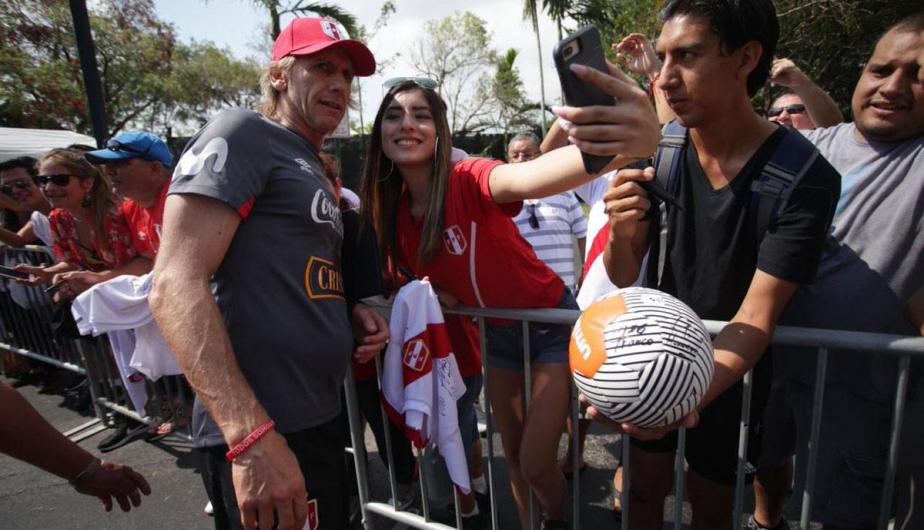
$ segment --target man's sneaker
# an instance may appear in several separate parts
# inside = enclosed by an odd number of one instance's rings
[[[214,510],[211,501],[209,501],[205,506],[203,511],[206,515],[210,516],[214,516]]]
[[[789,525],[785,518],[781,518],[778,524],[773,527],[769,527],[763,526],[756,522],[752,514],[747,523],[747,530],[789,530]]]

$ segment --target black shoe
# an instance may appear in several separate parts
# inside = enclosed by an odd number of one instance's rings
[[[129,422],[123,422],[117,426],[116,431],[99,444],[98,449],[103,453],[112,451],[130,443],[135,440],[148,437],[147,426],[148,425],[132,421],[130,426]]]
[[[568,530],[571,528],[566,521],[562,520],[543,520],[541,526],[541,530]]]
[[[84,376],[78,376],[72,383],[71,385],[66,388],[65,392],[76,392],[87,387],[88,383],[88,379]]]

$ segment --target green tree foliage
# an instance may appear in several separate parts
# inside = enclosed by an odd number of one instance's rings
[[[493,129],[506,135],[513,131],[529,128],[534,123],[534,117],[530,115],[536,108],[536,104],[528,102],[519,73],[514,64],[518,56],[517,49],[510,48],[503,54],[498,57],[495,63],[495,73],[491,85],[491,93],[481,95],[492,102],[489,121]]]
[[[453,15],[440,20],[425,23],[421,37],[416,41],[410,53],[411,60],[416,71],[438,82],[438,91],[449,107],[449,124],[453,134],[462,135],[481,131],[489,126],[487,121],[491,100],[484,95],[491,92],[492,74],[497,55],[491,44],[491,37],[484,20],[469,12]]]
[[[152,0],[120,0],[101,4],[89,14],[102,84],[103,97],[111,135],[128,126],[144,127],[159,133],[169,132],[171,125],[206,120],[207,113],[227,104],[249,103],[256,96],[259,70],[253,63],[228,60],[229,53],[206,43],[178,44],[173,27],[156,18]],[[8,0],[0,4],[0,27],[4,28],[0,41],[0,124],[5,126],[63,128],[89,133],[91,127],[70,12],[67,3],[53,0]]]
[[[920,0],[837,0],[811,1],[783,0],[775,2],[781,27],[781,37],[777,52],[778,56],[791,58],[817,83],[830,93],[847,117],[851,116],[850,101],[862,68],[872,52],[876,41],[886,29],[905,16],[921,10]]]
[[[291,14],[301,17],[308,16],[318,16],[334,20],[341,24],[351,37],[359,34],[359,27],[355,16],[336,5],[319,2],[311,2],[303,0],[288,1],[270,0],[253,0],[256,5],[265,8],[270,15],[270,29],[272,40],[276,38],[281,31],[281,24],[280,20],[282,15]]]

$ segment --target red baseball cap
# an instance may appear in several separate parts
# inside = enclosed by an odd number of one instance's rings
[[[369,76],[375,72],[376,64],[374,56],[368,48],[360,41],[342,38],[341,33],[335,22],[329,19],[317,18],[296,18],[285,27],[275,41],[271,60],[276,61],[288,55],[296,56],[313,54],[333,46],[340,47],[350,58],[357,76]]]

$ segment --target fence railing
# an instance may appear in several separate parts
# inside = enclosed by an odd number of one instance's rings
[[[0,349],[86,376],[95,419],[67,433],[76,441],[92,436],[113,423],[117,414],[149,425],[159,419],[158,410],[149,415],[146,410],[139,412],[133,405],[115,363],[109,342],[105,337],[67,338],[55,332],[56,310],[60,311],[42,287],[19,285],[7,279],[0,279]],[[145,380],[144,385],[146,394],[179,410],[187,411],[193,397],[182,377],[165,377],[156,382]],[[54,257],[46,247],[29,246],[24,248],[0,247],[0,263],[10,266],[19,263],[37,264],[54,262]],[[189,439],[189,427],[171,433]]]
[[[145,422],[153,421],[151,417],[134,410],[115,365],[108,341],[83,339],[65,340],[55,338],[51,328],[53,305],[41,288],[16,286],[7,280],[0,280],[0,349],[87,376],[96,419],[68,433],[78,439],[93,435],[110,422],[114,413]],[[885,530],[888,526],[894,492],[898,446],[902,428],[912,357],[924,358],[924,338],[893,335],[787,327],[777,327],[771,344],[814,347],[818,352],[805,491],[803,497],[800,527],[806,530],[809,526],[818,457],[817,451],[830,349],[875,351],[884,356],[898,356],[898,374],[894,397],[889,449],[877,528]],[[398,497],[394,467],[389,465],[387,483],[394,505],[371,500],[364,436],[353,379],[349,374],[345,382],[347,408],[362,518],[364,529],[374,528],[373,514],[414,528],[431,529],[454,528],[432,520],[428,502],[428,484],[421,473],[421,514],[396,509]],[[524,374],[530,374],[528,323],[533,322],[572,325],[579,315],[577,310],[549,309],[535,310],[513,309],[485,309],[457,307],[445,312],[474,317],[478,321],[482,353],[486,351],[485,318],[498,318],[521,321],[524,338]],[[733,528],[740,528],[743,506],[751,381],[750,372],[744,379],[733,522]],[[481,402],[487,418],[487,475],[489,490],[491,529],[498,530],[499,510],[497,487],[506,488],[506,484],[498,484],[493,444],[495,430],[491,405],[482,396]],[[686,474],[683,456],[686,432],[680,429],[674,483],[674,528],[682,529],[684,489]],[[0,248],[0,260],[6,264],[21,262],[37,264],[51,260],[46,249],[38,247],[20,249]],[[579,530],[581,526],[580,476],[578,442],[576,435],[572,440],[574,479],[572,483],[572,528]],[[183,380],[169,379],[157,386],[147,383],[149,395],[158,394],[172,400],[191,400]],[[629,512],[628,492],[631,487],[632,471],[629,464],[629,443],[622,442],[623,485],[622,490],[622,529],[628,528]],[[724,322],[705,321],[707,329],[713,336],[723,328]],[[395,462],[389,431],[386,427],[385,436],[388,461]],[[574,425],[578,424],[578,402],[574,394],[571,403],[571,417]],[[490,394],[490,379],[484,378],[483,396]],[[487,372],[487,355],[482,354],[483,372]],[[530,377],[525,377],[527,401]],[[463,528],[457,510],[456,527]],[[538,528],[538,520],[532,520],[530,528]],[[387,315],[389,308],[381,308]]]
[[[817,348],[817,362],[807,464],[807,477],[801,506],[800,529],[809,529],[818,454],[818,443],[822,414],[829,348],[872,351],[885,356],[898,356],[898,377],[894,397],[889,447],[877,529],[884,530],[888,528],[893,501],[899,439],[901,435],[912,357],[924,358],[924,337],[918,337],[780,326],[776,328],[770,344]],[[552,309],[513,309],[457,307],[444,312],[477,318],[481,343],[483,370],[487,372],[485,318],[498,318],[522,322],[524,349],[524,379],[526,386],[524,399],[528,407],[530,374],[528,322],[572,325],[581,313],[576,310]],[[398,512],[393,505],[370,501],[363,454],[357,451],[355,455],[365,529],[373,528],[369,515],[374,514],[417,528],[428,529],[453,528],[428,520],[426,484],[421,484],[422,514]],[[752,377],[750,372],[744,377],[743,384],[732,528],[741,528],[744,503]],[[684,429],[679,429],[675,464],[673,521],[676,529],[683,528],[683,503],[686,479],[686,468],[683,456],[686,438]],[[488,470],[491,528],[497,530],[499,518],[494,465],[492,441],[495,433],[492,410],[489,400],[481,399],[487,418]],[[574,478],[572,482],[572,529],[581,529],[580,473],[578,439],[574,435],[571,449]],[[629,444],[623,440],[621,462],[623,467],[622,508],[621,528],[627,529],[630,515],[628,497],[631,486],[632,471],[629,464]],[[357,435],[360,424],[358,409],[351,399],[353,382],[347,379],[347,397],[354,447],[361,447],[362,435]],[[705,321],[706,328],[713,337],[720,332],[725,322]],[[572,395],[571,416],[573,425],[577,425],[579,412],[577,396]],[[396,499],[394,470],[389,469],[389,483],[392,499]],[[485,377],[483,393],[489,395],[489,379]],[[393,462],[391,444],[387,444],[388,462]],[[531,519],[530,528],[538,528],[538,521]],[[457,527],[461,528],[461,521],[457,519]],[[387,314],[388,307],[380,307]]]

